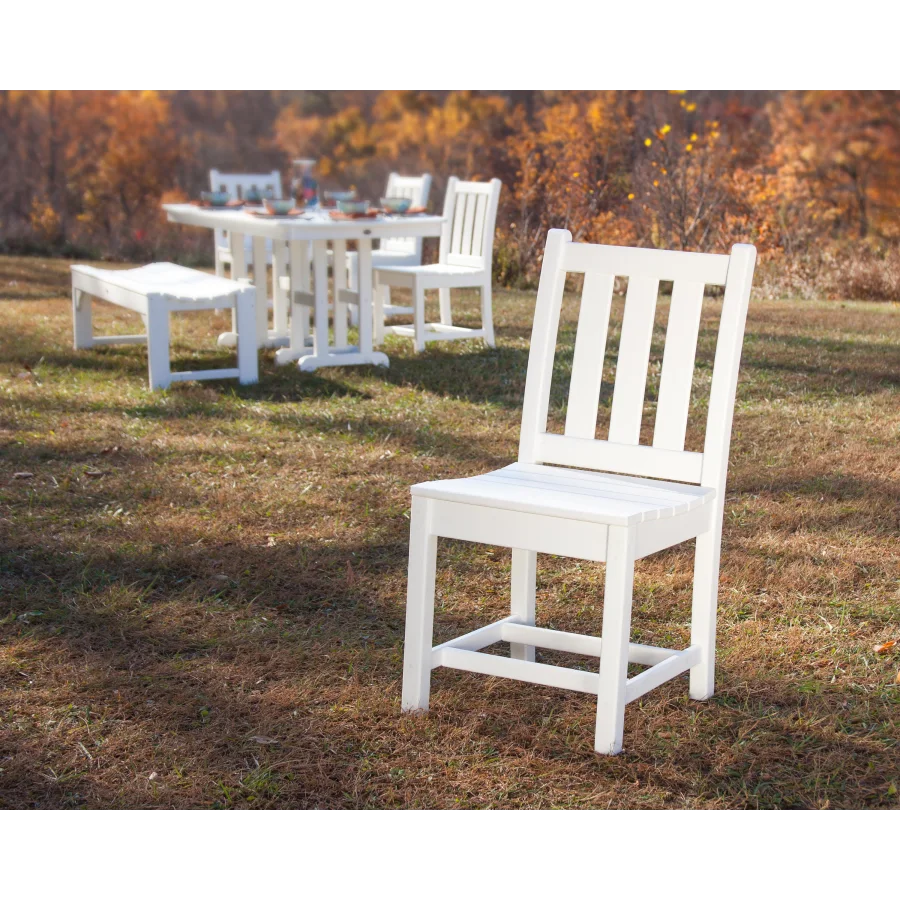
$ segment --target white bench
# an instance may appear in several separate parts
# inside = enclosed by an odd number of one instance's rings
[[[111,270],[82,265],[71,265],[72,283],[74,346],[75,350],[111,344],[148,344],[150,389],[165,389],[174,381],[237,377],[242,385],[258,382],[258,366],[256,332],[256,290],[247,282],[238,282],[170,263],[154,263],[136,269]],[[237,368],[171,372],[169,357],[169,313],[211,309],[234,309],[238,335]],[[91,300],[92,296],[141,314],[146,327],[146,334],[132,335],[94,336],[92,332]]]

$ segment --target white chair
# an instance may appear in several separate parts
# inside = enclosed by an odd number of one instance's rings
[[[147,344],[150,389],[165,389],[174,381],[213,379],[237,377],[242,384],[258,382],[258,365],[256,331],[256,290],[246,282],[237,282],[169,263],[155,263],[131,270],[107,270],[85,265],[71,265],[72,283],[74,346],[75,350],[110,344]],[[171,372],[169,357],[169,313],[229,308],[234,310],[238,333],[237,350],[238,368]],[[102,299],[140,314],[144,321],[147,334],[133,335],[93,336],[91,297]]]
[[[414,266],[422,263],[422,238],[393,237],[381,240],[379,248],[372,251],[372,267]],[[390,173],[383,197],[409,198],[412,208],[427,206],[432,178],[430,174],[424,174],[420,176],[402,176],[397,173]],[[355,251],[347,252],[348,278],[348,286],[352,291],[357,291],[358,265],[358,256]]]
[[[212,168],[210,172],[210,187],[212,191],[227,191],[234,199],[243,199],[248,191],[255,188],[262,192],[271,191],[274,198],[280,200],[283,196],[281,176],[278,170],[267,173],[256,174],[250,173],[224,173]],[[215,270],[217,275],[224,276],[226,265],[231,266],[233,261],[227,233],[224,229],[214,229]],[[247,236],[246,245],[247,258],[251,258],[252,250],[252,240]],[[271,242],[268,242],[269,265],[271,263]]]
[[[422,238],[395,237],[381,240],[379,247],[372,252],[372,267],[389,267],[411,265],[420,265],[422,261]],[[383,197],[399,197],[411,199],[411,208],[427,206],[432,178],[428,173],[418,176],[402,176],[397,173],[390,173]],[[348,285],[351,291],[358,291],[358,254],[353,250],[346,254],[348,273]],[[412,308],[399,307],[395,308],[385,308],[385,315],[411,314]],[[350,306],[350,321],[354,326],[358,324],[358,307]]]
[[[377,267],[374,273],[374,333],[376,345],[382,343],[384,332],[413,337],[416,352],[424,350],[426,341],[462,339],[482,337],[489,346],[494,347],[491,285],[494,232],[501,185],[497,178],[487,182],[462,182],[452,176],[448,182],[443,213],[446,220],[440,241],[439,263],[428,265]],[[452,325],[451,288],[479,288],[481,292],[482,326],[479,330]],[[429,289],[438,289],[440,302],[440,323],[425,323],[424,292]],[[411,289],[413,296],[413,307],[394,307],[390,302],[390,290],[393,286]],[[414,315],[414,325],[384,326],[385,311],[393,315],[402,313]]]
[[[446,666],[597,695],[596,752],[610,755],[621,750],[625,704],[682,672],[690,671],[690,697],[702,701],[713,694],[718,575],[726,475],[736,385],[756,252],[752,245],[736,244],[729,256],[571,243],[571,233],[554,229],[548,236],[539,285],[527,371],[518,463],[478,477],[426,483],[413,486],[402,707],[408,711],[428,709],[432,668]],[[436,550],[438,536],[512,547],[511,616],[432,648]],[[696,536],[691,642],[686,649],[665,649],[629,643],[634,561]],[[537,552],[607,563],[601,639],[535,627],[535,577]],[[703,293],[706,284],[725,285],[703,453],[683,450]],[[585,273],[564,434],[547,433],[548,403],[562,296],[569,273]],[[648,362],[659,281],[674,281],[652,446],[639,444]],[[607,441],[595,439],[603,359],[614,280],[617,275],[629,277]],[[601,658],[596,673],[535,662],[535,646]],[[498,641],[511,643],[510,658],[476,652]],[[629,662],[650,667],[628,679]]]

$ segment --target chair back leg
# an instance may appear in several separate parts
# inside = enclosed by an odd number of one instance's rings
[[[511,582],[511,612],[522,624],[535,625],[536,605],[536,552],[513,548],[512,553]],[[535,662],[535,647],[511,642],[510,647],[510,656],[515,659],[525,660],[531,662]]]
[[[439,295],[440,317],[441,324],[446,325],[452,325],[452,314],[450,288],[446,287],[438,288]]]
[[[484,341],[491,348],[495,347],[495,342],[492,312],[492,290],[489,276],[481,288],[482,322],[482,326],[484,333]]]
[[[717,516],[717,525],[696,538],[693,588],[691,645],[701,647],[701,661],[690,669],[690,698],[697,700],[706,700],[714,694],[716,626],[719,570],[722,524],[722,516]]]

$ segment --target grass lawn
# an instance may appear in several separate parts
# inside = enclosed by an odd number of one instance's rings
[[[500,291],[496,297],[497,351],[475,342],[436,345],[417,357],[407,339],[388,339],[391,369],[349,368],[306,374],[263,358],[260,385],[243,389],[233,380],[148,392],[145,349],[133,345],[72,352],[68,270],[65,261],[5,257],[0,266],[0,807],[729,807],[900,807],[900,646],[876,654],[875,646],[900,637],[900,311],[896,306],[752,300],[734,426],[722,565],[717,696],[705,703],[690,701],[684,675],[626,707],[625,752],[614,759],[592,753],[595,704],[589,696],[446,670],[435,671],[430,716],[399,716],[410,484],[477,473],[515,460],[534,295]],[[509,550],[442,541],[439,554],[436,642],[508,614]],[[688,643],[692,545],[637,563],[633,641],[679,647]],[[597,564],[540,556],[537,624],[598,634],[601,622],[603,571]],[[173,318],[176,368],[230,364],[213,346],[226,318],[206,313]],[[719,303],[706,300],[687,449],[700,447]],[[662,299],[644,422],[651,424],[668,303]],[[136,317],[101,303],[94,316],[99,330],[134,332]],[[575,299],[565,306],[557,375],[571,363]],[[555,379],[551,416],[557,428],[565,417],[563,377]],[[603,387],[599,436],[608,422],[610,391]],[[470,297],[460,324],[476,311]]]

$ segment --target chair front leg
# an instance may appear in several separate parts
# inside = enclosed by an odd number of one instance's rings
[[[412,500],[410,523],[409,561],[402,695],[402,710],[407,711],[428,711],[430,692],[437,538],[431,531],[430,500],[414,496]]]
[[[147,300],[147,339],[149,374],[149,381],[151,390],[168,388],[171,383],[170,358],[170,313],[165,300],[158,296],[150,296]]]
[[[91,296],[78,288],[73,287],[72,292],[73,314],[73,327],[74,349],[87,349],[93,346],[92,327],[92,303]]]
[[[633,588],[635,552],[635,531],[626,527],[610,527],[608,538],[597,712],[595,739],[595,752],[603,754],[617,754],[622,748]]]
[[[690,698],[704,701],[713,695],[715,679],[715,656],[718,583],[721,541],[721,524],[720,524],[696,538],[693,588],[691,645],[701,647],[701,661],[690,669]],[[720,514],[716,521],[722,522]]]
[[[511,582],[511,613],[517,617],[522,624],[535,625],[536,603],[536,552],[513,548],[512,553]],[[511,658],[535,662],[535,647],[511,642],[510,647]]]

